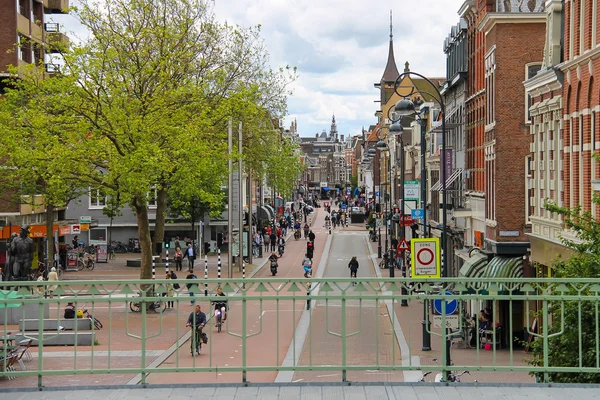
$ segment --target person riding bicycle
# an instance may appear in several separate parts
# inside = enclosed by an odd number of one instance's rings
[[[296,230],[296,231],[301,229],[301,224],[298,222],[297,221],[294,225],[294,230]]]
[[[308,254],[306,254],[302,262],[303,267],[304,271],[304,276],[305,278],[312,274],[312,261]]]
[[[356,278],[357,276],[357,271],[359,267],[359,264],[356,256],[353,256],[348,265],[348,266],[350,270],[350,277],[352,278]]]
[[[226,319],[227,313],[226,314],[227,306],[227,300],[224,299],[222,300],[213,301],[212,303],[214,307],[214,314],[216,317],[218,311],[221,313],[221,320],[223,323]],[[217,296],[222,296],[226,297],[225,293],[223,293],[221,287],[218,287],[216,291]]]
[[[309,233],[309,229],[310,229],[308,224],[305,224],[303,228],[304,230],[304,237],[305,239],[308,238]]]
[[[200,351],[200,340],[206,344],[208,340],[206,334],[203,333],[202,329],[206,323],[206,316],[201,310],[200,304],[195,306],[195,311],[190,314],[186,323],[186,327],[192,327],[192,329],[195,329],[195,335],[196,351],[199,355]]]

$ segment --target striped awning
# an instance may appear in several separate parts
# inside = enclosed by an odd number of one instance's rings
[[[484,276],[488,263],[487,261],[488,259],[486,255],[479,253],[474,253],[473,256],[466,260],[463,264],[459,272],[460,276],[475,278]]]
[[[496,256],[489,262],[485,271],[484,277],[493,278],[523,278],[523,257],[512,257]]]

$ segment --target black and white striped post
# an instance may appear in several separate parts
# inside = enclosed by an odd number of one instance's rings
[[[167,247],[165,257],[165,274],[168,274],[169,272],[169,250]]]
[[[221,259],[221,253],[219,248],[218,251],[218,258],[217,273],[217,277],[220,281],[221,277],[221,272],[222,268]]]
[[[152,277],[153,281],[155,279],[156,271],[156,257],[158,256],[152,256]]]
[[[204,274],[205,282],[208,278],[208,262],[207,255],[205,255],[205,265]],[[208,283],[205,283],[205,291],[205,296],[208,296]]]
[[[242,261],[242,278],[244,282],[242,286],[242,289],[245,289],[246,270],[245,269],[245,262]]]

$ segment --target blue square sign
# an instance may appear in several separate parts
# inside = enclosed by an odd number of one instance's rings
[[[424,213],[423,209],[415,209],[411,210],[411,215],[412,219],[423,219],[424,217]]]

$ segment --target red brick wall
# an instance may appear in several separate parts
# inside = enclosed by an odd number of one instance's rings
[[[496,44],[496,125],[491,138],[496,140],[495,149],[496,161],[492,177],[495,181],[496,234],[500,231],[521,231],[520,237],[502,237],[492,234],[490,238],[500,241],[528,240],[524,234],[525,224],[525,176],[524,161],[526,156],[530,154],[529,144],[531,140],[529,129],[525,124],[525,92],[522,83],[525,79],[525,64],[542,61],[545,38],[545,23],[529,23],[527,24],[499,24],[493,29],[498,40],[494,42],[488,40],[485,48],[490,49]]]
[[[17,54],[14,46],[17,41],[17,21],[16,0],[0,0],[0,72],[6,71],[8,65],[17,65]],[[14,51],[7,52],[12,49]]]

